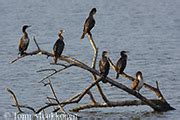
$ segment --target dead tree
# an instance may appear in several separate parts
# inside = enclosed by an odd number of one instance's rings
[[[22,112],[21,108],[25,108],[30,110],[35,113],[39,113],[48,108],[53,107],[57,107],[53,109],[55,113],[56,112],[60,110],[61,112],[65,112],[63,108],[64,106],[72,104],[79,104],[79,107],[73,108],[68,111],[70,111],[77,112],[81,110],[93,108],[115,107],[139,105],[146,105],[151,107],[154,111],[163,112],[171,110],[175,110],[176,109],[170,106],[170,105],[163,96],[159,88],[158,82],[156,80],[156,87],[154,87],[146,83],[144,83],[144,87],[155,94],[158,97],[155,99],[149,99],[145,97],[141,94],[129,88],[121,83],[116,81],[111,78],[107,77],[106,80],[110,85],[117,87],[117,89],[120,89],[124,91],[137,98],[138,100],[113,101],[108,100],[108,99],[105,95],[103,90],[102,90],[100,85],[101,79],[97,79],[100,78],[100,74],[98,70],[96,70],[96,64],[98,52],[98,49],[95,44],[93,40],[92,36],[88,35],[89,40],[94,50],[94,56],[92,61],[92,65],[91,67],[80,61],[76,59],[69,56],[62,55],[62,56],[58,58],[62,61],[66,62],[69,65],[60,64],[56,64],[61,66],[64,67],[58,70],[54,69],[42,69],[37,72],[52,71],[52,73],[46,76],[41,80],[39,82],[44,84],[44,86],[49,85],[54,97],[47,97],[48,101],[50,101],[40,108],[38,109],[24,105],[19,104],[13,91],[9,89],[8,90],[9,93],[11,93],[15,100],[15,105],[12,105],[18,108],[19,112]],[[90,85],[85,88],[85,89],[73,96],[68,99],[61,102],[60,102],[56,96],[55,92],[50,81],[46,82],[46,79],[48,79],[55,74],[59,73],[64,70],[69,68],[73,66],[78,67],[92,74],[92,78],[93,82],[88,84]],[[34,36],[34,41],[37,47],[37,50],[30,52],[27,53],[22,56],[18,57],[10,63],[13,63],[25,57],[40,54],[45,55],[48,57],[54,57],[54,55],[50,52],[41,49],[38,44]],[[103,101],[97,102],[90,90],[94,87],[95,86],[96,86],[98,91],[101,96],[103,100]],[[83,104],[79,103],[86,94],[90,96],[91,103]],[[124,72],[121,76],[128,79],[129,80],[133,81],[135,79],[129,75],[125,73]],[[111,60],[109,58],[109,61],[113,70],[115,70],[115,66]]]

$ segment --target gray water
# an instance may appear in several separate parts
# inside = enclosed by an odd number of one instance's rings
[[[6,92],[5,88],[11,88],[16,94],[20,103],[38,108],[44,105],[46,96],[51,96],[49,88],[37,82],[49,73],[38,73],[35,71],[45,68],[57,68],[60,66],[53,66],[48,64],[52,61],[51,57],[47,60],[45,56],[37,56],[27,57],[20,60],[13,64],[8,63],[17,57],[18,50],[17,49],[19,39],[21,35],[21,25],[28,24],[33,26],[27,30],[30,37],[35,36],[41,48],[52,52],[52,47],[57,37],[57,32],[61,29],[65,29],[64,37],[66,45],[63,54],[76,58],[91,66],[93,51],[87,38],[87,36],[80,45],[80,38],[84,21],[92,7],[97,7],[97,13],[95,17],[96,21],[96,25],[92,32],[94,40],[100,51],[109,50],[109,57],[114,61],[118,60],[120,50],[128,50],[128,65],[125,72],[133,76],[138,70],[142,71],[146,82],[155,86],[156,79],[164,96],[171,105],[178,110],[161,113],[153,113],[151,108],[146,106],[98,109],[85,110],[77,114],[82,117],[87,117],[100,119],[131,119],[135,120],[144,119],[149,119],[153,120],[158,119],[171,120],[175,120],[179,119],[180,95],[179,87],[180,83],[179,79],[180,75],[180,9],[180,0],[85,0],[51,0],[53,1],[45,0],[0,0],[0,67],[0,118],[3,119],[4,114],[8,112],[18,112],[11,106],[12,102],[10,95]],[[52,77],[51,79],[58,97],[63,100],[81,91],[92,81],[90,74],[78,68],[74,67]],[[110,100],[117,100],[136,99],[122,91],[108,85],[102,84],[103,89]],[[142,89],[141,93],[150,98],[156,98],[153,94],[145,89]],[[31,39],[28,52],[37,48]],[[119,77],[119,81],[128,86],[131,82]],[[110,71],[109,77],[115,78],[115,71]],[[94,88],[95,97],[100,98],[95,88]],[[88,102],[88,97],[85,97],[82,102]]]

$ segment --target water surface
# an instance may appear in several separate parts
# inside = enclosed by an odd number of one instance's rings
[[[94,40],[100,51],[106,50],[110,51],[109,56],[114,62],[118,59],[120,50],[126,50],[130,51],[128,59],[128,65],[125,71],[133,76],[138,70],[142,70],[145,81],[150,84],[155,85],[155,81],[158,80],[163,94],[170,104],[178,110],[161,113],[152,113],[152,109],[146,106],[100,109],[84,110],[78,114],[84,118],[88,116],[99,118],[107,118],[112,119],[116,118],[125,119],[179,119],[180,95],[179,89],[180,65],[180,17],[180,0],[153,0],[149,1],[139,0],[112,0],[93,0],[89,1],[77,0],[55,0],[51,1],[47,0],[29,0],[25,1],[21,0],[14,1],[10,0],[1,0],[0,3],[0,51],[0,99],[0,116],[2,119],[5,112],[16,112],[15,108],[11,107],[12,101],[9,95],[4,89],[8,87],[15,91],[20,103],[27,104],[36,108],[40,107],[44,104],[46,96],[50,95],[50,89],[37,82],[42,78],[49,73],[40,74],[35,71],[45,68],[51,68],[55,67],[48,64],[52,61],[51,57],[47,60],[45,56],[37,56],[27,57],[13,64],[8,64],[12,59],[16,58],[18,52],[17,49],[19,39],[21,35],[21,25],[28,24],[33,26],[27,30],[31,39],[35,36],[41,48],[52,51],[52,47],[57,37],[58,30],[65,29],[64,37],[66,44],[63,54],[76,58],[90,65],[92,59],[93,53],[87,37],[86,37],[80,45],[80,39],[83,23],[91,8],[96,7],[98,12],[95,17],[96,21],[96,26],[92,31]],[[78,68],[73,68],[65,71],[52,77],[52,82],[59,98],[63,100],[81,91],[91,82],[91,78],[90,74]],[[122,91],[107,85],[102,85],[103,89],[110,100],[119,100],[134,99],[134,97],[129,96]],[[150,92],[144,89],[140,92],[151,98],[156,97]],[[37,48],[31,40],[28,52]],[[118,80],[128,86],[130,82],[122,78]],[[109,77],[115,78],[115,71],[110,71]],[[95,89],[92,89],[96,97],[99,97]],[[88,97],[84,98],[83,102],[88,102]]]

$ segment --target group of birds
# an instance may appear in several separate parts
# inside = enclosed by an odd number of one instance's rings
[[[99,69],[102,80],[102,82],[107,83],[106,78],[109,72],[110,66],[110,64],[107,55],[108,52],[103,50],[101,59],[99,61]],[[64,49],[65,44],[63,40],[64,40],[63,35],[62,37],[63,30],[60,30],[58,34],[58,38],[59,37],[56,41],[53,47],[54,61],[55,65],[56,64],[59,57],[61,57],[61,55]],[[96,8],[94,8],[90,11],[89,15],[84,24],[83,32],[80,39],[83,39],[85,36],[87,34],[91,36],[91,30],[95,25],[95,20],[93,16],[96,14]],[[26,53],[25,51],[27,50],[29,43],[30,40],[26,31],[27,28],[32,27],[28,25],[24,25],[22,28],[22,32],[23,34],[21,38],[20,37],[19,48],[19,52],[20,56],[25,55]],[[127,64],[127,51],[121,51],[120,54],[121,57],[119,59],[116,64],[115,70],[116,72],[116,79],[118,79],[120,74],[123,74]],[[131,85],[131,89],[138,91],[142,88],[144,83],[143,79],[142,74],[139,70],[136,74],[136,77],[134,81],[132,81]]]

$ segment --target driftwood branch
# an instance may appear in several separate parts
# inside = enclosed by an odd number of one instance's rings
[[[88,34],[88,38],[94,51],[94,54],[92,62],[92,68],[95,69],[96,68],[96,64],[98,52],[98,48],[97,48],[95,43],[93,39],[91,34]],[[97,86],[97,90],[98,90],[103,100],[107,103],[109,102],[109,101],[103,92],[100,85],[97,83],[96,86]],[[93,82],[94,81],[98,80],[97,79],[97,76],[96,75],[92,73]]]
[[[102,80],[100,79],[98,79],[98,80],[92,83],[80,93],[74,96],[67,100],[65,100],[65,101],[58,104],[59,103],[49,103],[46,105],[42,107],[38,110],[37,111],[36,113],[38,113],[45,109],[50,107],[53,106],[61,105],[63,107],[68,104],[78,103],[84,96],[85,95],[89,92],[89,90],[99,82]],[[95,103],[96,103],[94,99],[93,101]]]
[[[50,80],[49,79],[48,84],[49,86],[53,95],[56,102],[57,102],[60,109],[63,113],[66,113],[62,106],[61,105],[57,97],[53,87]]]
[[[36,111],[33,107],[25,105],[17,105],[19,106],[15,105],[11,105],[14,107],[25,108],[30,110],[34,113],[36,113]]]
[[[94,82],[89,85],[86,89],[84,89],[82,93],[78,94],[74,97],[70,98],[70,99],[63,102],[59,102],[55,94],[54,96],[57,101],[55,102],[57,103],[49,103],[45,106],[44,106],[35,112],[38,113],[47,108],[53,106],[59,106],[59,109],[68,104],[79,103],[79,101],[85,96],[83,95],[89,94],[91,99],[93,102],[93,104],[90,104],[80,108],[75,109],[74,111],[78,111],[82,109],[90,108],[98,106],[104,107],[102,105],[110,107],[111,106],[123,106],[122,102],[118,105],[108,100],[104,94],[99,84],[99,82],[102,80],[98,79],[97,78],[98,75],[100,78],[100,73],[95,68],[95,66],[97,58],[97,49],[94,42],[91,35],[90,37],[89,35],[89,39],[94,50],[94,55],[92,65],[92,67],[90,67],[82,62],[74,58],[68,56],[62,55],[61,56],[59,59],[69,64],[83,69],[91,73],[93,77]],[[153,87],[152,86],[145,83],[144,86],[150,90],[156,93],[157,96],[161,98],[161,99],[155,101],[159,101],[157,102],[153,101],[155,100],[150,100],[145,97],[139,93],[116,81],[108,77],[107,76],[106,80],[108,83],[134,96],[140,100],[143,104],[150,106],[153,110],[162,112],[163,111],[174,110],[174,108],[169,105],[162,95],[159,89],[158,83],[156,81],[157,88]],[[41,49],[40,48],[37,43],[34,37],[34,40],[38,48],[39,49],[32,52],[27,53],[24,55],[15,59],[10,63],[13,63],[18,60],[22,58],[27,56],[36,55],[40,53],[47,56],[54,57],[54,54],[51,53]],[[96,85],[101,96],[105,102],[106,103],[97,103],[89,90]],[[124,73],[122,76],[129,79],[130,80],[134,80],[134,78]],[[136,102],[135,100],[133,104],[131,100],[128,105],[137,104],[137,100]],[[115,67],[112,61],[110,59],[111,67]],[[19,106],[18,108],[20,109],[19,103],[16,103],[16,106]],[[57,73],[58,70],[53,70],[51,71],[53,71]],[[124,103],[125,106],[128,103]],[[61,69],[58,71],[62,71],[62,69]],[[66,67],[62,68],[65,69],[66,69]]]
[[[7,87],[7,91],[12,95],[15,105],[20,113],[24,112],[21,110],[21,109],[17,99],[16,96],[13,91],[8,88]]]
[[[93,36],[88,34],[88,37],[92,47],[94,51],[94,54],[92,62],[92,68],[94,68],[95,70],[97,58],[98,52],[98,48],[97,48],[95,43],[92,37]]]
[[[92,91],[88,91],[87,93],[90,97],[90,98],[94,105],[95,104],[97,103],[92,93],[90,92]]]
[[[41,50],[35,38],[35,36],[33,36],[33,39],[39,51]]]
[[[64,70],[73,66],[76,66],[72,64],[68,65],[64,66],[65,67],[58,70],[54,69],[43,69],[36,72],[40,72],[49,71],[54,71],[54,72],[50,74],[47,76],[46,76],[41,80],[38,82],[40,83],[52,76],[55,75],[55,74],[60,72]]]
[[[145,103],[140,100],[127,100],[123,101],[109,101],[108,105],[107,103],[98,103],[94,104],[90,103],[88,104],[84,104],[70,110],[70,111],[75,112],[79,112],[81,110],[93,108],[97,108],[112,107],[116,107],[131,106],[146,105]],[[150,101],[158,105],[159,104],[162,102],[159,100],[154,99],[150,99]]]
[[[161,109],[163,108],[162,106],[158,106],[153,103],[146,98],[144,97],[140,94],[135,91],[134,91],[130,89],[124,85],[107,77],[106,79],[110,84],[119,88],[136,97],[144,102],[156,111],[167,111],[169,108],[169,110],[171,109],[172,110],[173,109],[170,105],[168,109],[168,106],[167,109]],[[61,60],[66,62],[70,64],[74,64],[78,67],[90,72],[91,73],[96,74],[94,75],[100,76],[100,73],[96,70],[79,61],[74,58],[73,58],[66,56],[62,55],[60,58]],[[46,55],[53,56],[52,53],[46,52],[48,51],[43,51],[42,54]]]

